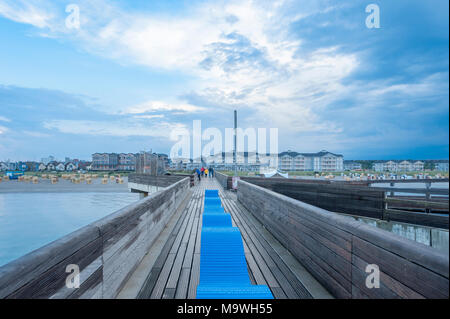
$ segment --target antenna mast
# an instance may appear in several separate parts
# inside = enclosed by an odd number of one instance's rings
[[[238,111],[234,110],[234,152],[233,156],[234,168],[234,176],[237,176],[237,112]]]

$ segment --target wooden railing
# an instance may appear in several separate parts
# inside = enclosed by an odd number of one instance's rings
[[[313,276],[337,298],[438,298],[447,299],[449,295],[449,255],[432,248],[415,242],[378,228],[356,221],[349,217],[337,214],[308,204],[244,181],[238,181],[237,199],[251,213],[291,252]],[[367,287],[367,276],[374,271],[373,269],[378,269],[380,282],[378,288]]]
[[[371,187],[382,190],[386,193],[385,202],[384,219],[417,224],[434,227],[445,228],[449,228],[449,188],[431,188],[433,182],[448,182],[448,180],[427,179],[425,180],[413,180],[413,182],[420,183],[424,183],[426,187],[422,188],[394,187],[396,184],[411,183],[411,180],[390,181],[390,187]]]
[[[358,216],[373,218],[447,229],[449,228],[448,205],[448,189],[434,188],[425,188],[421,189],[411,188],[368,187],[367,182],[354,182],[306,179],[246,177],[241,177],[240,179],[321,208],[336,212]],[[221,174],[219,181],[223,187],[230,187],[231,177]],[[420,195],[424,193],[424,196],[392,196],[404,192]],[[402,182],[411,180],[398,180]],[[424,182],[430,180],[420,180]]]
[[[189,178],[185,177],[163,190],[151,194],[147,197],[72,233],[65,236],[14,261],[0,267],[0,298],[56,298],[60,299],[71,298],[115,298],[131,274],[136,268],[166,225],[170,218],[189,194]],[[66,280],[70,274],[66,271],[70,265],[78,267],[80,278],[80,286],[76,288],[70,288],[66,286]]]
[[[133,183],[155,186],[160,187],[167,187],[187,177],[189,177],[191,187],[195,185],[195,180],[194,175],[183,175],[179,174],[173,175],[159,175],[141,174],[135,173],[128,176],[128,182]]]
[[[430,211],[433,210],[439,210],[448,214],[449,206],[448,200],[446,201],[442,201],[438,202],[438,201],[417,200],[405,199],[398,197],[397,198],[393,197],[387,197],[385,200],[388,205],[412,209],[422,209]]]

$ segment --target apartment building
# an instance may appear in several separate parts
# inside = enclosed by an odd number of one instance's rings
[[[122,171],[134,171],[136,168],[136,155],[131,153],[119,153],[121,154],[113,153],[96,153],[92,155],[92,162],[91,169],[98,171],[113,171],[117,170]]]
[[[92,155],[92,170],[107,171],[112,171],[117,169],[118,165],[118,154],[114,153],[96,153]]]
[[[399,161],[395,161],[391,160],[390,161],[374,163],[373,168],[375,171],[380,172],[402,172],[423,171],[424,169],[424,165],[425,165],[423,161],[417,161],[413,162],[404,160]]]
[[[279,163],[278,167],[280,170],[287,171],[343,171],[344,165],[343,155],[337,154],[332,153],[325,150],[315,153],[301,153],[295,152],[288,150],[290,151],[283,152],[279,154]]]
[[[436,161],[434,164],[435,171],[436,170],[444,172],[448,172],[449,170],[449,161]]]
[[[136,155],[131,153],[122,153],[118,154],[118,170],[123,171],[134,171],[136,168]]]
[[[344,170],[349,171],[357,170],[361,170],[362,168],[362,164],[357,162],[351,161],[344,161]]]
[[[172,168],[190,170],[204,166],[213,167],[218,170],[234,170],[235,166],[238,171],[258,172],[265,169],[271,168],[286,171],[343,171],[343,156],[326,151],[322,151],[317,153],[300,153],[288,151],[277,154],[259,154],[255,152],[238,152],[236,155],[236,166],[234,163],[233,152],[225,152],[196,159],[172,159]]]
[[[223,152],[221,153],[202,158],[202,160],[193,161],[193,164],[200,163],[204,166],[213,167],[218,170],[227,170],[229,171],[234,170],[235,166],[238,171],[258,172],[262,169],[271,167],[275,169],[278,165],[278,154],[260,154],[256,152],[236,152],[236,166],[234,163],[234,152]]]
[[[168,156],[164,154],[159,154],[148,152],[141,152],[136,155],[136,172],[141,173],[155,175],[161,175],[165,172],[168,167]]]
[[[421,161],[417,161],[413,163],[412,164],[412,171],[423,171],[424,169],[424,167],[425,163]]]

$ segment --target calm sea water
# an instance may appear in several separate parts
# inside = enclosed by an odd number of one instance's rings
[[[135,193],[9,193],[0,194],[0,266],[5,264],[82,227],[103,217],[139,199],[139,195]]]
[[[434,228],[410,224],[379,220],[351,215],[346,215],[372,226],[386,230],[400,236],[434,248],[448,254],[449,250],[449,231],[445,229]]]

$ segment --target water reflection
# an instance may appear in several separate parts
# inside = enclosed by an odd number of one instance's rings
[[[430,246],[444,252],[448,253],[449,249],[449,231],[447,230],[415,225],[395,222],[390,222],[362,217],[347,215],[355,219],[375,227],[380,228],[398,235],[411,240]]]

